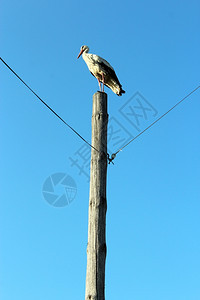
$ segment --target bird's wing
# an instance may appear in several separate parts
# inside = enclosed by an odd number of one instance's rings
[[[97,55],[93,54],[91,54],[90,59],[92,59],[94,63],[98,63],[101,67],[101,68],[105,74],[106,74],[112,78],[112,80],[116,82],[119,86],[119,87],[123,86],[121,85],[118,78],[112,66],[104,59]]]
[[[109,68],[111,67],[109,66],[103,62],[99,62],[99,64],[105,75],[109,76],[112,81],[113,81],[118,85],[119,85],[120,88],[121,86],[121,85],[117,76],[113,68]]]
[[[97,55],[93,54],[93,58],[96,62],[100,63],[104,63],[106,66],[110,68],[114,71],[113,67],[104,59],[101,57]]]

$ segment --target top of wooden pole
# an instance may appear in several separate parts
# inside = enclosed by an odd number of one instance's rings
[[[107,94],[106,93],[101,91],[97,91],[97,92],[93,94],[93,98],[96,97],[104,98],[105,100],[105,96],[107,100]]]
[[[101,91],[97,91],[96,94],[95,92],[93,96],[97,94],[106,95],[108,95],[106,93]]]

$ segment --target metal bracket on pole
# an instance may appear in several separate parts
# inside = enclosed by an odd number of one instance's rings
[[[114,152],[111,156],[111,158],[109,154],[107,154],[108,164],[112,163],[114,166],[114,162],[113,161],[116,156],[116,155]]]

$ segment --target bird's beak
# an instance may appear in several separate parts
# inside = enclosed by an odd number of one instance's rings
[[[82,54],[84,50],[82,48],[77,58],[78,59]]]

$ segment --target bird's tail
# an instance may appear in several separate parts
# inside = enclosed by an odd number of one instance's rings
[[[118,94],[118,96],[123,96],[121,95],[125,93],[125,91],[121,88]]]

